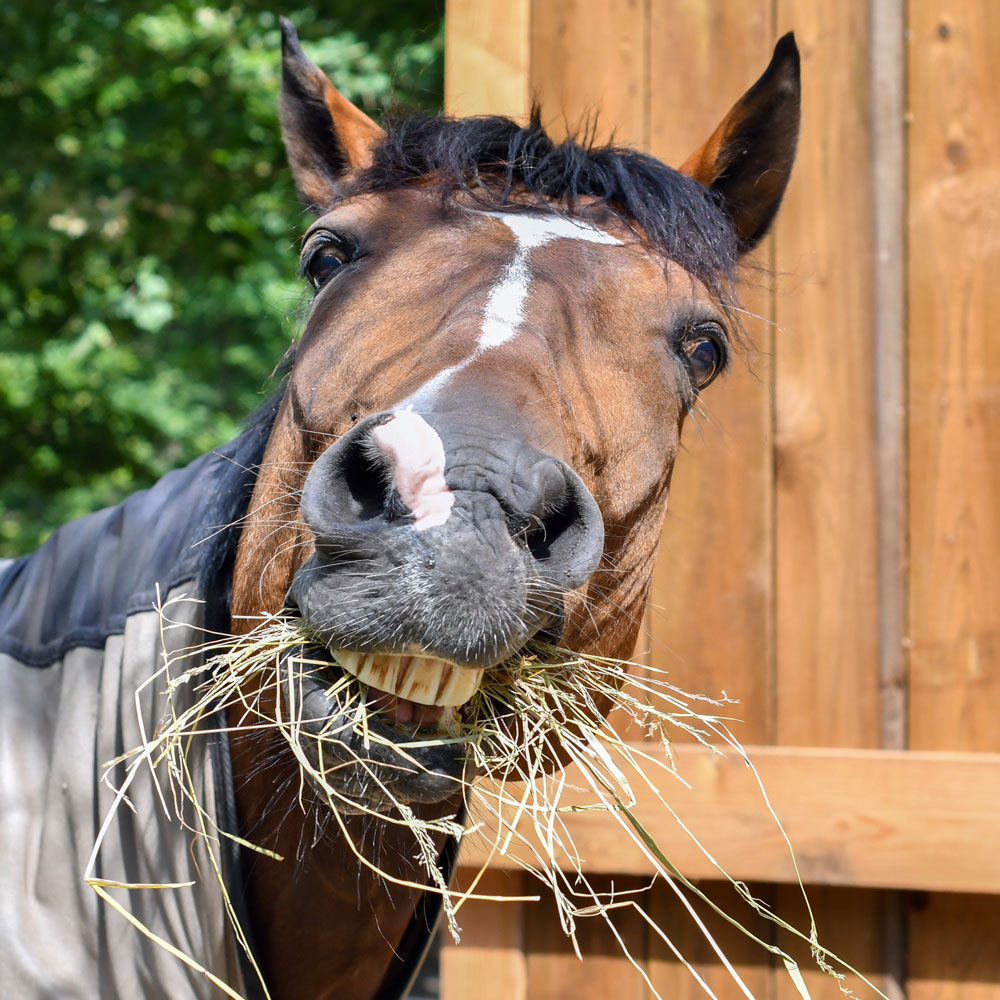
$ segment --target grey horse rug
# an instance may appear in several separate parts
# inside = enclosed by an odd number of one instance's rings
[[[166,475],[153,488],[62,527],[34,554],[0,563],[0,996],[6,1000],[190,1000],[223,996],[210,980],[140,933],[85,883],[84,873],[124,772],[122,764],[103,782],[106,765],[153,734],[164,710],[163,656],[203,644],[206,629],[226,628],[236,531],[229,526],[243,514],[270,424],[267,414],[233,444]],[[109,889],[111,895],[148,928],[249,999],[264,995],[227,919],[213,863],[218,867],[243,928],[250,928],[241,897],[239,846],[227,838],[209,841],[195,835],[161,803],[151,771],[144,767],[127,790],[131,805],[115,809],[91,874],[98,878],[133,884],[194,883],[182,889]],[[200,799],[220,830],[237,832],[227,740],[222,735],[193,740],[190,763]],[[440,897],[426,893],[384,984],[378,1000],[405,996],[431,938]],[[170,627],[165,629],[154,605],[158,596],[169,603]],[[456,847],[450,843],[441,864],[450,874]]]

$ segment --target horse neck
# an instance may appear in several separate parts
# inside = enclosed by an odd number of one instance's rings
[[[281,861],[248,849],[242,853],[244,883],[257,954],[274,1000],[311,1000],[349,997],[364,1000],[375,996],[416,908],[420,891],[387,881],[358,859],[349,843],[394,879],[423,883],[427,877],[415,863],[412,836],[407,829],[369,817],[336,817],[302,785],[298,766],[279,736],[269,730],[261,734],[236,734],[232,741],[233,770],[242,837],[282,857]],[[435,807],[440,814],[456,812],[456,802]]]

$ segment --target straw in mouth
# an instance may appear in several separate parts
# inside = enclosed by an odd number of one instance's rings
[[[476,891],[450,889],[437,863],[441,835],[463,836],[460,817],[423,818],[399,795],[393,777],[401,770],[427,772],[428,754],[460,750],[472,766],[451,778],[468,798],[473,774],[487,779],[476,787],[474,829],[492,843],[490,853],[506,854],[552,890],[562,928],[575,945],[577,921],[585,917],[609,918],[623,904],[633,908],[655,934],[672,948],[709,995],[714,995],[645,909],[641,897],[609,898],[591,885],[567,818],[584,809],[605,811],[643,852],[656,874],[697,921],[691,898],[708,905],[763,949],[781,959],[802,999],[809,995],[795,962],[780,948],[760,938],[706,896],[671,864],[635,813],[632,783],[647,787],[666,811],[675,813],[654,775],[658,772],[677,777],[665,732],[674,727],[721,753],[716,743],[750,763],[720,715],[700,712],[653,667],[630,673],[630,663],[539,644],[502,668],[483,672],[427,657],[320,650],[306,623],[286,615],[267,616],[247,636],[215,638],[200,649],[207,662],[170,677],[176,665],[167,663],[169,701],[178,687],[191,684],[197,693],[194,703],[170,712],[151,740],[119,760],[131,760],[123,792],[139,766],[168,760],[167,775],[176,800],[193,804],[204,837],[218,836],[192,785],[185,757],[193,734],[222,708],[243,706],[247,729],[270,727],[283,737],[359,863],[391,882],[441,894],[444,916],[452,936],[458,939],[457,911]],[[426,883],[392,877],[353,838],[345,817],[358,812],[410,830]],[[739,898],[754,912],[808,943],[819,968],[834,975],[832,961],[861,976],[818,943],[814,925],[807,934],[794,929],[734,881]],[[315,730],[300,694],[313,706],[303,682],[315,685],[339,710],[321,730]],[[574,765],[587,805],[565,800],[566,778],[550,772],[553,755]],[[637,725],[645,740],[628,742],[608,717],[609,704]],[[703,923],[697,924],[743,996],[752,995]],[[369,791],[360,802],[350,786],[335,783],[348,762]],[[314,751],[332,742],[347,755],[329,771]],[[104,887],[122,884],[94,878],[88,866],[88,882],[114,906]],[[247,693],[257,690],[286,693],[287,698],[265,699]],[[644,977],[643,967],[619,937],[626,957]],[[241,839],[247,849],[270,852]],[[213,979],[232,998],[240,995]],[[331,660],[344,669],[330,675]],[[180,956],[194,967],[207,972],[188,956]],[[396,733],[376,723],[390,721]]]

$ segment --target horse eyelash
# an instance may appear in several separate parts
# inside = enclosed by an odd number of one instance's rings
[[[344,266],[355,261],[360,255],[360,243],[355,237],[331,230],[323,229],[310,234],[305,240],[301,253],[297,272],[300,279],[307,280],[306,270],[316,253],[328,246],[332,246],[343,252],[346,259]]]

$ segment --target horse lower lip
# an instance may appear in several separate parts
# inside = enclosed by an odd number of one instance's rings
[[[436,658],[387,654],[369,654],[333,649],[332,654],[338,665],[375,690],[395,697],[397,702],[414,704],[416,708],[456,706],[466,703],[479,687],[484,671],[480,669],[465,668]],[[409,715],[404,721],[430,713],[410,712],[406,707],[399,707],[400,714]]]

